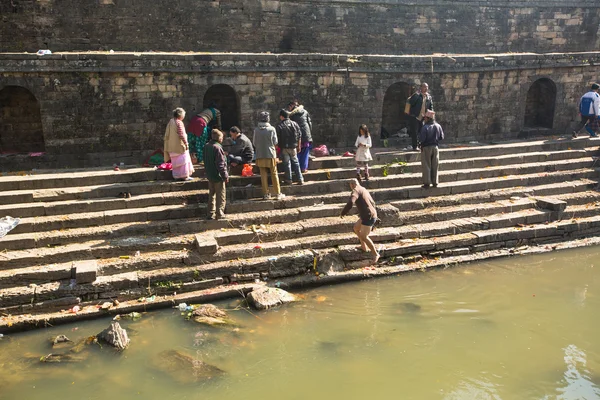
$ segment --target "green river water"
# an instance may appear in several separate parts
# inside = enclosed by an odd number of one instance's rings
[[[41,364],[38,358],[52,351],[47,339],[64,333],[75,341],[97,333],[109,325],[110,318],[5,336],[0,341],[0,399],[100,399],[104,400],[143,399],[267,400],[278,399],[600,399],[600,321],[600,248],[585,248],[536,256],[508,258],[456,267],[307,290],[301,302],[266,312],[229,311],[239,326],[237,330],[208,328],[184,319],[178,310],[165,310],[144,314],[141,320],[121,322],[130,332],[132,343],[128,349],[119,354],[106,347],[91,346],[84,361],[74,364]],[[159,368],[165,362],[157,355],[167,349],[175,349],[225,370],[222,376],[195,383],[184,383]],[[231,309],[235,306],[234,300],[215,304]]]

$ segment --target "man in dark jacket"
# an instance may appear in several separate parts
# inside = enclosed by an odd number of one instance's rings
[[[237,126],[234,126],[229,129],[230,137],[228,143],[223,145],[226,149],[225,154],[230,165],[235,167],[240,164],[246,164],[251,162],[254,157],[254,150],[251,142],[247,136],[243,134]]]
[[[407,101],[407,105],[409,105],[409,111],[407,115],[408,131],[411,138],[413,151],[417,149],[417,137],[422,127],[425,114],[428,110],[433,111],[433,104],[431,95],[428,92],[428,83],[422,83],[420,87],[420,91],[415,92]]]
[[[285,176],[284,184],[292,184],[292,168],[295,175],[297,176],[298,184],[303,185],[303,178],[299,164],[297,154],[301,149],[301,130],[298,124],[289,118],[290,113],[283,108],[280,112],[280,121],[276,128],[278,143],[281,150],[281,157],[283,164]]]
[[[380,252],[377,251],[373,242],[369,236],[377,220],[377,215],[375,202],[367,190],[361,186],[357,179],[351,179],[349,185],[352,190],[351,197],[341,213],[341,217],[344,217],[351,209],[355,203],[359,214],[359,219],[354,226],[354,233],[358,236],[362,250],[367,252],[367,245],[370,250],[374,258],[374,263],[377,263],[380,257]]]
[[[302,137],[301,138],[301,149],[298,156],[300,166],[303,173],[307,171],[308,169],[309,158],[312,141],[312,123],[310,115],[306,109],[296,101],[293,101],[288,104],[288,110],[290,113],[290,119],[298,124],[300,128]]]
[[[223,133],[217,129],[213,129],[211,133],[211,141],[205,145],[203,154],[205,170],[209,186],[209,194],[207,220],[218,219],[226,219],[224,212],[226,203],[226,184],[229,180],[227,169],[226,158],[221,144],[223,141]]]
[[[419,134],[419,139],[421,150],[421,159],[422,169],[423,187],[427,188],[432,184],[434,188],[438,186],[438,178],[439,152],[438,148],[439,142],[444,139],[444,133],[441,126],[435,121],[435,113],[432,111],[426,111],[424,118],[425,122]]]

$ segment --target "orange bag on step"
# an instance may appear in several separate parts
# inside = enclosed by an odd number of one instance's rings
[[[244,164],[242,171],[242,176],[245,177],[253,176],[253,172],[252,167],[250,164]]]

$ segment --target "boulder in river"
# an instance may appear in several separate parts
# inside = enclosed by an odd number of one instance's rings
[[[194,309],[191,317],[197,322],[213,326],[216,325],[224,325],[231,324],[231,321],[227,319],[227,314],[226,312],[211,304],[203,304]]]
[[[125,329],[121,328],[120,324],[116,321],[111,321],[111,325],[106,329],[101,332],[97,335],[98,340],[104,341],[119,350],[123,350],[130,344],[130,340]]]
[[[334,272],[339,272],[344,270],[346,266],[344,261],[336,251],[330,252],[319,255],[317,261],[317,271],[321,274],[328,274]]]
[[[206,363],[191,356],[177,350],[165,350],[157,355],[154,364],[155,368],[169,376],[176,382],[184,384],[206,381],[220,376],[226,372],[217,367]]]
[[[58,336],[51,338],[50,341],[53,347],[57,346],[64,343],[73,343],[67,336],[63,335],[58,335]]]
[[[258,310],[265,310],[277,306],[291,302],[296,301],[296,297],[282,289],[267,287],[261,287],[255,289],[246,296],[249,304]]]
[[[51,353],[44,356],[40,357],[40,362],[45,363],[78,363],[84,361],[85,357],[80,356],[72,354],[63,354]]]

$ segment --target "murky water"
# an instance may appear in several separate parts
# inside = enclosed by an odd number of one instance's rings
[[[0,342],[0,399],[221,399],[515,399],[600,399],[600,264],[600,248],[589,248],[543,255],[509,259],[309,290],[301,303],[267,312],[230,311],[240,329],[214,329],[184,320],[179,311],[167,310],[146,314],[139,321],[122,323],[132,335],[132,345],[122,354],[93,345],[80,354],[83,361],[66,364],[41,364],[38,357],[51,352],[48,337],[64,334],[76,341],[97,333],[110,324],[107,319],[6,336]],[[159,354],[167,349],[175,349],[227,371],[224,375],[195,383],[187,382],[185,372],[173,371],[174,377],[160,370],[168,364]],[[222,302],[217,305],[231,308],[233,302]]]

